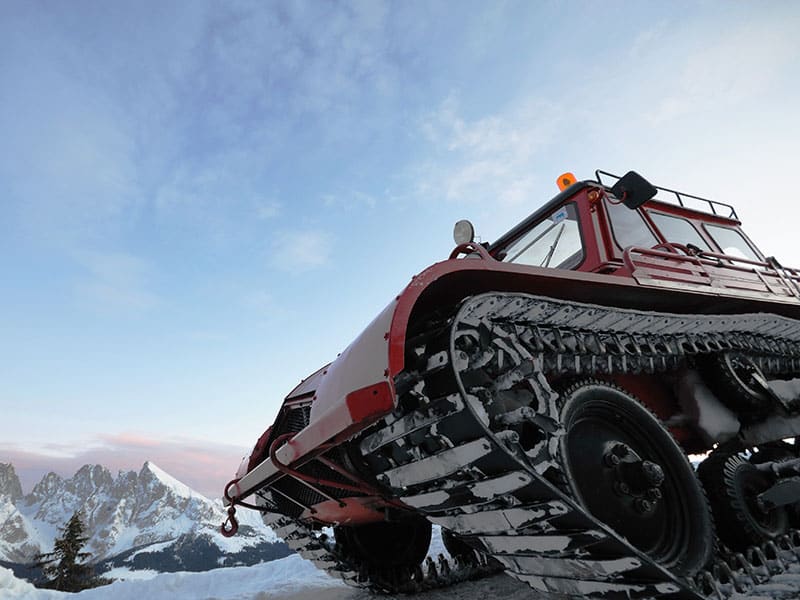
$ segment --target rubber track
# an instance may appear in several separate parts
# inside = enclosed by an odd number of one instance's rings
[[[689,581],[671,574],[592,516],[550,482],[564,475],[558,448],[560,434],[558,395],[547,382],[554,377],[665,372],[684,365],[688,356],[734,350],[747,353],[767,373],[800,373],[800,323],[786,318],[760,314],[728,316],[676,315],[616,309],[525,295],[489,293],[468,299],[450,319],[448,339],[434,333],[416,349],[424,366],[397,379],[400,410],[361,442],[361,452],[391,494],[502,563],[507,572],[546,596],[556,598],[725,598],[764,582],[776,571],[797,568],[799,535],[795,532],[764,548],[752,548],[743,555],[718,555],[714,568]],[[514,427],[523,424],[537,433],[524,449]],[[431,330],[442,330],[439,322]]]

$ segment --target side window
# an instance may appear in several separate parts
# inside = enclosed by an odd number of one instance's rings
[[[556,210],[505,249],[503,261],[543,267],[571,268],[575,267],[583,261],[583,249],[575,204],[569,203]]]
[[[761,260],[744,238],[739,231],[721,226],[706,224],[705,227],[725,255],[748,259],[755,261]]]
[[[649,248],[659,243],[655,235],[649,228],[639,211],[631,209],[619,202],[610,202],[606,200],[605,204],[611,223],[612,233],[617,243],[623,250],[632,246]]]
[[[711,251],[708,245],[691,223],[687,220],[682,218],[655,212],[649,211],[650,216],[664,237],[667,242],[685,245],[691,244],[705,250]]]

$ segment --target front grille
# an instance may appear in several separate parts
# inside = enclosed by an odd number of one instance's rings
[[[306,484],[286,475],[271,486],[307,507],[329,500],[306,485]],[[333,482],[353,484],[350,480],[317,461],[312,460],[298,469],[301,473],[321,479],[325,479]],[[303,509],[296,503],[275,492],[273,497],[281,512],[293,517],[299,516]],[[365,495],[335,487],[321,486],[317,484],[311,484],[323,490],[332,497],[337,499]],[[342,465],[342,449],[336,448],[328,453],[329,458]]]
[[[288,412],[284,429],[285,430],[279,433],[293,432],[291,433],[298,432],[305,428],[310,422],[311,405],[301,406],[293,409]]]

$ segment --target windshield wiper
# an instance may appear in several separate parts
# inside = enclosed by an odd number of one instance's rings
[[[512,258],[508,259],[503,259],[507,262],[514,262],[524,253],[541,239],[547,235],[556,225],[556,223],[553,223],[544,231],[515,254]]]
[[[564,231],[565,223],[562,223],[560,228],[553,243],[544,259],[542,264],[540,266],[544,267],[548,267],[557,246]]]

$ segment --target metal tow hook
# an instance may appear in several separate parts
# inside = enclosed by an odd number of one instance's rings
[[[240,497],[241,491],[238,479],[234,479],[226,485],[223,494],[225,499],[230,502],[230,506],[227,511],[228,515],[227,519],[220,525],[220,532],[225,537],[232,537],[238,532],[239,524],[235,516],[236,510],[235,506]],[[231,487],[235,490],[233,495],[230,494]]]
[[[228,509],[228,516],[225,522],[224,521],[220,528],[221,534],[225,537],[231,537],[235,535],[238,531],[239,526],[238,521],[235,516],[236,511],[235,506],[231,505]]]

